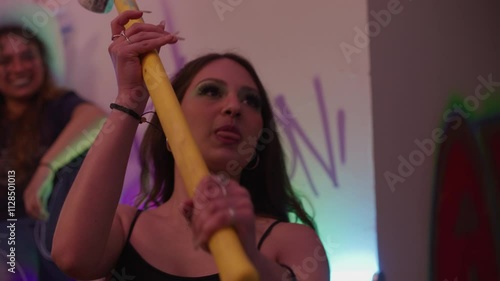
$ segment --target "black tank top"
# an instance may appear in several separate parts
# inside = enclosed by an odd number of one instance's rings
[[[216,274],[198,277],[185,277],[173,275],[162,271],[154,267],[144,260],[131,244],[129,241],[134,227],[141,210],[138,210],[135,215],[131,224],[125,245],[115,267],[112,271],[108,279],[111,280],[122,280],[145,281],[219,281],[219,275]],[[268,227],[258,242],[258,249],[260,249],[265,239],[268,237],[272,230],[280,221],[275,221]]]

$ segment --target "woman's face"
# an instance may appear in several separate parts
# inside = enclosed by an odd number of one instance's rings
[[[250,161],[255,152],[256,142],[262,129],[263,123],[261,112],[262,94],[258,92],[257,87],[250,75],[244,68],[237,63],[229,59],[220,59],[206,65],[195,77],[185,93],[181,106],[191,131],[209,169],[213,172],[226,172],[232,177],[238,177],[242,170]]]
[[[45,77],[45,73],[42,56],[36,45],[17,35],[11,34],[7,34],[0,37],[0,91],[8,103],[8,101],[24,102],[33,96],[41,87]]]

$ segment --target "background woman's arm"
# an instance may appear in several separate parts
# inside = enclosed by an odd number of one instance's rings
[[[48,215],[47,211],[47,203],[53,188],[55,172],[69,163],[77,157],[89,149],[95,138],[104,119],[105,115],[97,106],[89,103],[82,103],[75,108],[68,123],[60,134],[41,159],[40,164],[31,179],[24,194],[25,205],[28,214],[35,218],[46,219]]]

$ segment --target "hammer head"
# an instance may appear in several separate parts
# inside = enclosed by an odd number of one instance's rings
[[[86,9],[96,13],[107,13],[111,11],[112,10],[114,1],[112,0],[78,0],[79,3]]]

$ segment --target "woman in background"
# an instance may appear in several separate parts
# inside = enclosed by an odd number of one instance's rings
[[[55,56],[64,56],[63,49],[54,49],[54,40],[58,39],[56,25],[48,24],[38,26],[36,30],[28,29],[23,19],[31,19],[36,12],[44,11],[36,5],[24,5],[4,9],[0,16],[0,131],[3,135],[0,139],[0,214],[1,218],[0,233],[11,232],[7,227],[11,222],[6,219],[15,219],[15,242],[0,237],[0,248],[2,252],[0,280],[44,280],[38,276],[38,269],[43,276],[44,267],[40,268],[34,236],[34,227],[36,220],[47,220],[50,215],[56,218],[58,214],[48,214],[46,205],[54,184],[56,172],[86,151],[93,140],[84,138],[83,131],[97,128],[104,115],[98,107],[84,100],[75,93],[59,87],[56,83],[55,63],[61,59]],[[11,266],[4,261],[12,246],[15,250],[15,268],[8,271]],[[15,181],[15,190],[7,183]]]

